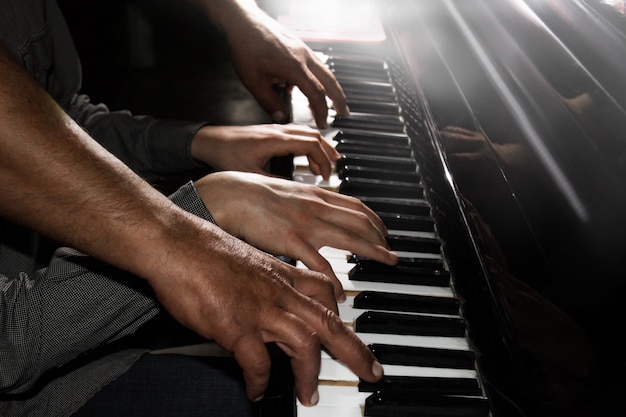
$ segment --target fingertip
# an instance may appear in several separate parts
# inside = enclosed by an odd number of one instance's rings
[[[328,128],[328,124],[326,120],[327,119],[327,115],[325,114],[322,118],[321,116],[316,118],[316,124],[319,129],[324,129]]]
[[[388,252],[388,256],[389,264],[392,265],[396,265],[399,261],[399,256],[396,252],[390,251]]]
[[[283,111],[279,110],[277,111],[276,111],[271,114],[271,118],[274,123],[278,123],[283,124],[288,122],[289,120],[285,113]]]
[[[334,101],[333,103],[333,107],[338,116],[347,116],[350,114],[350,110],[348,105],[344,102],[340,102],[340,103]]]
[[[372,373],[377,380],[379,380],[383,377],[384,373],[384,370],[382,366],[378,361],[374,361],[372,367]]]
[[[311,395],[310,405],[313,406],[317,405],[319,402],[319,391],[316,389],[312,396]]]

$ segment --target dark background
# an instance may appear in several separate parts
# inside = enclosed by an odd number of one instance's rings
[[[83,92],[91,96],[93,102],[103,102],[113,110],[128,109],[137,114],[149,114],[156,117],[186,120],[205,120],[226,124],[249,124],[269,121],[267,116],[239,81],[229,60],[229,53],[222,33],[212,26],[207,17],[184,1],[176,0],[59,0],[77,47],[83,68]]]

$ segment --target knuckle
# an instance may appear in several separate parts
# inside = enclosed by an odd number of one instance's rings
[[[326,308],[323,315],[323,319],[325,326],[333,336],[343,334],[345,333],[347,328],[337,314],[332,311]]]
[[[269,372],[271,365],[271,359],[268,357],[259,357],[255,361],[248,364],[247,367],[247,371],[248,373],[257,377],[265,377]]]
[[[354,215],[358,222],[361,223],[371,223],[369,216],[365,213],[358,211],[354,214]]]
[[[303,353],[315,352],[319,350],[321,345],[320,337],[316,331],[312,329],[308,329],[307,331],[303,331],[297,339],[296,344],[298,347],[296,351]],[[307,356],[306,354],[303,356]]]

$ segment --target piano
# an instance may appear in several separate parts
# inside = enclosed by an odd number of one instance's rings
[[[389,242],[403,256],[399,267],[388,268],[345,252],[323,248],[350,296],[340,313],[382,361],[387,375],[378,385],[364,384],[328,356],[323,357],[319,406],[302,408],[295,399],[289,367],[276,351],[271,385],[259,410],[259,416],[317,417],[396,416],[588,417],[626,415],[624,400],[626,367],[621,334],[626,271],[626,20],[623,0],[315,0],[298,16],[303,34],[344,86],[352,112],[348,117],[329,117],[330,127],[324,131],[343,155],[329,184],[307,174],[299,159],[276,165],[280,174],[356,196],[379,213],[390,229]],[[129,39],[104,58],[102,48],[82,34],[76,37],[86,70],[86,89],[95,100],[162,117],[210,119],[217,122],[254,123],[264,113],[244,103],[244,88],[236,88],[232,105],[212,105],[209,99],[232,87],[231,81],[215,83],[216,95],[204,90],[209,81],[227,72],[214,55],[227,49],[205,45],[207,23],[192,11],[172,25],[172,7],[158,6],[166,0],[143,6],[141,1],[115,2],[116,7],[129,3],[121,18],[90,22],[101,14],[83,14],[69,22],[79,32],[85,26],[111,31],[111,21],[139,21]],[[286,23],[297,0],[258,0],[267,10]],[[306,112],[300,108],[294,92],[294,121],[308,124]],[[126,47],[131,48],[131,62],[110,69]],[[152,33],[150,48],[133,52]],[[111,73],[124,89],[111,89]],[[184,77],[167,78],[184,68]],[[168,90],[154,89],[154,79]],[[81,1],[62,0],[77,8]],[[111,2],[103,2],[102,8],[111,11]]]
[[[334,249],[322,248],[349,295],[339,314],[370,347],[386,368],[385,378],[379,384],[366,384],[328,356],[323,356],[320,378],[320,404],[308,409],[284,393],[283,415],[303,417],[418,416],[626,416],[626,406],[619,396],[623,392],[625,363],[619,332],[626,273],[626,112],[626,19],[623,2],[544,0],[417,0],[370,3],[385,33],[381,39],[331,39],[315,33],[314,22],[306,28],[310,41],[343,86],[352,112],[349,116],[331,116],[325,135],[334,141],[342,156],[329,183],[307,173],[305,161],[295,158],[292,179],[317,184],[360,199],[382,217],[389,230],[389,244],[402,256],[399,266],[392,268]],[[294,121],[306,124],[306,101],[294,96]],[[278,415],[275,408],[261,415]]]

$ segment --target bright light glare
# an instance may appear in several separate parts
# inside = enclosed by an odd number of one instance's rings
[[[375,9],[370,1],[364,0],[291,0],[288,14],[277,17],[279,22],[295,32],[305,40],[371,41],[376,42],[384,40],[385,36]]]

